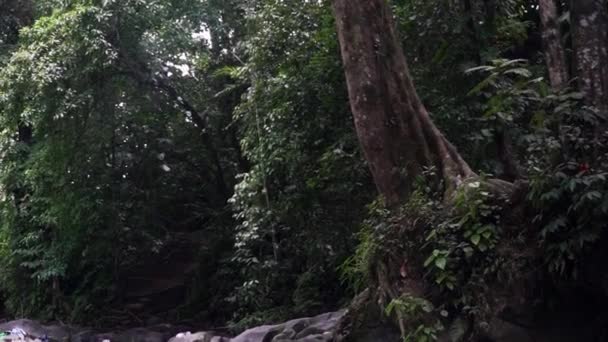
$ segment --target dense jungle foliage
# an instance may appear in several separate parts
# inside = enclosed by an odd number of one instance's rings
[[[479,176],[462,182],[447,201],[446,186],[437,165],[424,165],[420,174],[410,175],[412,187],[400,205],[387,205],[378,191],[355,126],[334,11],[330,0],[0,0],[0,293],[6,314],[93,324],[111,324],[113,317],[153,316],[170,321],[196,320],[238,329],[345,307],[363,288],[382,288],[387,293],[378,301],[401,328],[404,338],[413,341],[432,341],[453,317],[470,317],[481,323],[521,302],[528,308],[549,307],[577,295],[603,313],[608,293],[608,271],[605,266],[608,213],[608,140],[604,102],[591,100],[577,51],[586,43],[573,1],[555,1],[555,25],[570,82],[558,88],[552,81],[541,7],[548,0],[390,0],[396,28],[417,92],[437,126]],[[426,287],[423,296],[387,286],[407,277],[412,263]],[[142,299],[154,302],[171,301],[170,308],[152,309],[149,303],[136,316],[128,303]],[[155,275],[135,286],[133,276],[164,264],[171,274]],[[514,195],[489,186],[495,178],[515,185]],[[174,285],[156,288],[151,284],[160,277]],[[606,2],[596,1],[601,6],[600,20],[608,19]],[[598,41],[608,44],[608,33]]]

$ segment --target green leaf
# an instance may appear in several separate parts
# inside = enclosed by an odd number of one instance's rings
[[[532,76],[532,73],[528,70],[524,68],[516,68],[512,69],[505,71],[505,74],[513,74],[528,78]]]
[[[524,59],[514,59],[512,60],[508,60],[500,65],[503,67],[509,66],[510,65],[519,63],[522,64],[527,64],[528,60]]]
[[[491,71],[497,69],[496,67],[492,66],[484,65],[486,66],[479,66],[467,69],[466,71],[465,69],[465,74],[469,74],[478,71]]]
[[[475,234],[471,236],[470,240],[476,247],[479,244],[481,237],[479,234]]]
[[[493,75],[485,79],[468,92],[467,95],[468,96],[474,95],[479,93],[488,86],[491,85],[495,78],[495,76]]]
[[[425,261],[424,266],[425,267],[427,267],[435,260],[436,256],[434,255],[432,255]]]
[[[425,241],[429,241],[433,239],[437,236],[437,230],[435,229],[433,229],[430,234],[426,237]]]
[[[447,258],[442,256],[435,259],[435,266],[440,269],[443,270],[445,269],[447,262]]]

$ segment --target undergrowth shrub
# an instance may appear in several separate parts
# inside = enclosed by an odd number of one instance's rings
[[[539,130],[542,133],[529,138],[531,157],[529,163],[531,190],[528,197],[535,210],[534,223],[540,226],[539,241],[544,251],[545,264],[550,272],[559,277],[577,278],[588,254],[598,246],[598,241],[606,235],[608,211],[608,138],[604,116],[592,108],[576,106],[577,94],[556,95],[552,100],[558,101],[559,105],[554,108],[552,115]]]
[[[483,72],[488,76],[470,92],[486,99],[483,116],[479,119],[488,125],[477,136],[478,140],[491,141],[499,131],[508,133],[514,150],[524,157],[514,161],[522,178],[529,183],[528,205],[531,209],[529,228],[535,230],[533,240],[537,242],[543,261],[544,269],[558,281],[576,278],[585,257],[596,247],[598,241],[605,235],[608,204],[606,196],[607,146],[606,114],[584,104],[583,94],[567,89],[557,93],[552,92],[538,72],[524,60],[497,60],[490,65],[473,68],[469,72]]]

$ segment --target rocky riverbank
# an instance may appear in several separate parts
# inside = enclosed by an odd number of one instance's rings
[[[214,342],[277,342],[281,341],[320,342],[333,340],[339,321],[344,315],[346,311],[339,311],[324,314],[313,317],[296,319],[278,325],[268,325],[252,328],[235,337],[225,336],[219,333],[210,331],[200,332],[190,332],[187,328],[165,324],[119,331],[98,331],[93,329],[57,324],[46,325],[32,320],[22,319],[0,324],[0,331],[4,332],[3,341],[78,342]]]

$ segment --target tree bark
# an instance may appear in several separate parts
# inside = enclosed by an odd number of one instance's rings
[[[573,46],[575,58],[575,67],[580,91],[584,94],[587,104],[594,106],[604,112],[608,111],[608,10],[604,0],[572,0],[571,9],[573,32]]]
[[[434,124],[416,92],[403,51],[398,41],[390,7],[385,0],[333,0],[333,6],[349,94],[350,103],[359,140],[371,170],[376,186],[389,205],[395,205],[405,199],[411,189],[412,181],[426,167],[436,166],[445,183],[446,191],[454,189],[463,178],[474,176],[472,170]]]
[[[471,0],[463,0],[463,14],[466,18],[466,31],[470,41],[473,46],[482,46],[480,37],[479,32],[477,26],[475,22],[475,13],[472,5]],[[482,49],[480,48],[475,54],[476,64],[482,64],[482,57],[480,53]]]
[[[495,34],[496,28],[496,23],[497,5],[496,0],[484,0],[484,5],[486,17],[486,30],[492,34]]]
[[[540,14],[542,35],[545,60],[547,66],[550,84],[554,91],[558,91],[564,89],[568,81],[568,70],[564,48],[562,41],[558,19],[558,9],[555,0],[539,0],[539,12]]]
[[[513,144],[510,135],[504,130],[500,130],[496,132],[495,141],[497,149],[498,154],[498,158],[503,167],[502,174],[502,178],[507,181],[512,182],[518,179],[520,179],[522,174],[518,163],[513,151]]]

